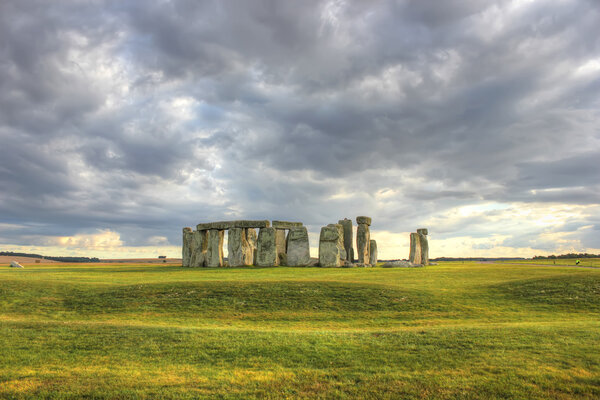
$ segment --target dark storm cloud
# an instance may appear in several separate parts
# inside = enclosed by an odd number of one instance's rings
[[[600,203],[599,137],[600,73],[600,12],[593,2],[578,1],[496,2],[462,1],[288,2],[258,1],[62,2],[8,1],[0,3],[0,222],[33,226],[49,236],[106,229],[118,230],[126,244],[142,244],[151,236],[164,235],[177,244],[181,226],[230,217],[298,219],[317,227],[347,215],[372,214],[380,230],[407,231],[435,216],[463,205],[494,201],[591,205]],[[483,236],[492,215],[440,221],[440,235],[463,231]],[[577,223],[599,226],[588,218]]]

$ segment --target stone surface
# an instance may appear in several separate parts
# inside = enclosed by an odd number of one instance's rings
[[[275,229],[275,240],[277,252],[278,264],[281,265],[287,265],[286,260],[286,233],[285,229]]]
[[[15,261],[11,261],[10,266],[12,268],[25,268],[22,265]]]
[[[337,242],[341,260],[343,261],[347,259],[347,254],[344,245],[344,229],[342,225],[340,224],[330,224],[327,226],[335,227],[338,231],[338,238]]]
[[[256,230],[252,228],[248,228],[247,230],[246,228],[246,234],[247,240],[249,245],[252,250],[252,260],[251,264],[256,265],[257,242],[257,234]]]
[[[300,222],[279,221],[274,220],[273,222],[272,220],[272,227],[276,228],[277,229],[290,229],[294,227],[302,227],[304,223]]]
[[[339,243],[340,231],[336,224],[332,224],[321,229],[319,245],[319,263],[321,267],[340,267],[342,263]]]
[[[368,224],[359,224],[357,230],[357,262],[360,263],[369,264],[370,260],[369,245],[370,247],[370,232]]]
[[[310,261],[309,239],[308,236],[307,228],[302,226],[303,227],[294,227],[290,229],[287,238],[287,266],[304,266],[309,265]]]
[[[192,236],[192,240],[190,260],[189,267],[202,267],[206,266],[207,255],[208,237],[208,231],[194,231]]]
[[[277,250],[275,240],[276,233],[274,228],[270,227],[261,228],[258,235],[257,246],[256,265],[263,267],[274,266],[278,265]]]
[[[371,217],[363,216],[360,216],[356,217],[357,224],[365,224],[370,226],[372,221]]]
[[[346,259],[351,262],[354,261],[353,240],[353,229],[352,220],[346,218],[343,220],[339,220],[338,223],[343,226],[343,231],[344,247],[347,255]]]
[[[373,266],[375,266],[377,263],[377,244],[375,240],[370,240],[370,244],[369,248],[370,254],[370,261],[369,263]]]
[[[386,262],[381,265],[381,267],[386,268],[397,268],[395,267],[405,268],[420,267],[423,265],[419,264],[415,264],[408,261],[398,260],[400,261],[396,261]]]
[[[426,228],[420,228],[422,229],[417,229],[417,233],[424,235],[428,235],[428,229]]]
[[[206,267],[223,267],[223,248],[224,230],[210,229],[208,232],[208,240],[206,258]]]
[[[420,235],[417,233],[410,233],[410,247],[409,262],[416,264],[421,264],[421,252]]]
[[[185,227],[183,230],[183,236],[182,241],[183,239],[182,250],[182,267],[190,267],[190,261],[192,252],[193,232],[191,228]]]
[[[429,253],[428,240],[426,234],[424,234],[417,232],[419,236],[421,255],[421,264],[425,265],[429,265]],[[428,231],[425,229],[420,229],[417,231]]]
[[[223,221],[207,223],[202,223],[197,225],[197,230],[208,230],[212,229],[221,230],[226,230],[232,228],[262,228],[271,226],[269,220],[236,220],[234,221]]]
[[[228,265],[232,267],[237,267],[241,266],[252,265],[253,259],[253,250],[250,246],[247,239],[247,231],[243,228],[232,228],[228,230]]]

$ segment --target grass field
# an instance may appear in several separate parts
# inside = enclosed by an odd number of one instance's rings
[[[568,258],[566,259],[528,259],[506,260],[500,261],[500,263],[509,263],[532,264],[537,264],[560,265],[568,265],[573,266],[577,265],[576,262],[578,259],[580,262],[579,266],[589,266],[600,267],[600,258],[586,258],[572,259]]]
[[[101,265],[35,264],[19,270],[0,267],[0,398],[332,398],[441,398],[600,399],[600,269],[467,263],[442,263],[422,269],[385,268],[351,269],[289,268],[186,269],[171,265]]]

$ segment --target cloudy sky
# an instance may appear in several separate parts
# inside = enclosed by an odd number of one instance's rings
[[[180,254],[181,228],[203,222],[232,219],[279,219],[305,222],[315,248],[320,227],[342,218],[369,215],[382,259],[408,257],[408,231],[429,227],[431,256],[524,256],[579,251],[600,253],[600,5],[596,0],[438,1],[408,0],[386,1],[54,1],[4,0],[0,2],[0,250],[37,252],[42,254],[123,257]]]

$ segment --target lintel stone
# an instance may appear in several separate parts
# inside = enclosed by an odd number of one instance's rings
[[[357,216],[356,218],[357,224],[365,224],[369,226],[370,226],[372,221],[371,217],[363,216]]]
[[[223,221],[207,223],[202,223],[197,225],[197,230],[211,230],[209,229],[224,230],[234,228],[264,228],[270,226],[270,222],[267,220],[237,220],[233,221]]]
[[[302,227],[304,223],[300,222],[279,221],[274,220],[273,222],[272,220],[272,227],[278,229],[290,229],[296,227]]]

